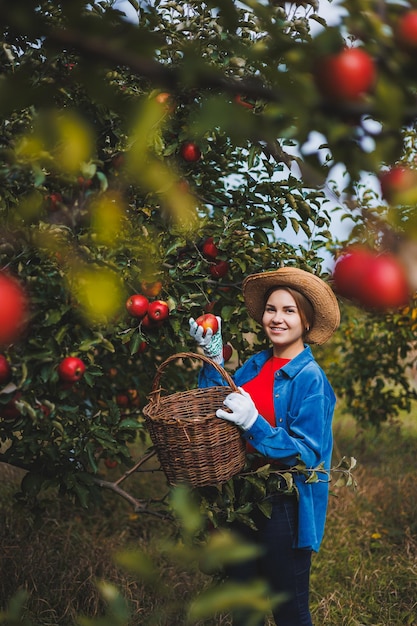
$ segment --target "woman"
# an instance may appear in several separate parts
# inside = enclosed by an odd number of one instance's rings
[[[335,395],[323,371],[315,361],[308,343],[323,344],[339,326],[340,314],[336,298],[330,287],[316,275],[296,268],[284,268],[248,276],[243,283],[243,295],[249,315],[262,326],[271,347],[252,356],[233,376],[241,391],[229,394],[224,401],[225,409],[217,410],[217,417],[235,422],[242,430],[243,436],[255,450],[283,469],[296,465],[300,460],[310,469],[323,464],[324,469],[330,470],[332,447],[331,425],[335,403]],[[242,529],[249,540],[261,544],[265,553],[257,560],[234,568],[230,575],[236,580],[250,580],[261,576],[267,579],[273,593],[286,593],[288,600],[278,606],[274,613],[275,623],[280,626],[312,626],[309,605],[309,581],[312,551],[318,551],[323,536],[328,497],[328,480],[307,484],[304,476],[295,474],[297,495],[275,494],[273,498],[271,519],[261,515],[256,520],[257,530]],[[213,335],[210,330],[203,336],[202,328],[190,319],[190,334],[210,357],[218,363],[222,363],[222,346],[221,331]],[[198,378],[200,388],[224,383],[216,369],[205,363]],[[233,624],[246,624],[245,615],[237,616]]]

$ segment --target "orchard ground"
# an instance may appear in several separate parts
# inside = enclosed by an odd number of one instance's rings
[[[106,495],[102,507],[93,511],[86,511],[59,500],[45,500],[42,517],[32,517],[13,498],[17,477],[5,468],[0,493],[1,500],[0,549],[1,553],[0,594],[2,610],[20,587],[30,591],[27,613],[38,626],[74,626],[77,615],[99,616],[104,608],[95,585],[96,580],[104,579],[115,584],[130,602],[132,613],[129,626],[148,624],[166,626],[185,625],[185,607],[201,590],[209,586],[212,579],[195,568],[173,562],[160,550],[169,530],[166,522],[133,513],[126,503],[115,500],[115,495]],[[344,487],[336,490],[330,500],[327,529],[322,549],[313,560],[311,605],[315,624],[334,626],[390,626],[417,625],[417,487],[415,479],[415,458],[417,443],[417,404],[411,412],[401,417],[397,424],[384,424],[380,430],[363,430],[339,408],[335,421],[335,461],[342,455],[354,455],[359,462],[355,474],[358,485],[356,490]],[[143,550],[157,566],[164,591],[155,583],[150,587],[115,564],[114,555],[127,549]],[[165,491],[164,479],[142,474],[135,477],[138,493],[159,498]],[[226,626],[230,623],[227,614],[218,616],[194,624]],[[112,479],[118,471],[102,469]],[[160,607],[170,607],[168,613]]]

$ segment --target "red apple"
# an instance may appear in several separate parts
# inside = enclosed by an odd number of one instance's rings
[[[218,321],[215,315],[209,313],[200,316],[196,319],[196,323],[200,326],[202,326],[204,330],[203,336],[205,335],[207,330],[210,329],[212,330],[214,334],[218,332],[219,326]]]
[[[213,311],[217,301],[216,300],[208,302],[205,306],[204,309],[204,311],[207,313],[212,313],[212,311]]]
[[[112,167],[116,170],[119,170],[124,166],[125,162],[125,155],[123,152],[119,152],[112,157],[111,162]]]
[[[233,349],[231,345],[229,344],[225,344],[223,347],[223,358],[225,362],[229,361],[233,353]]]
[[[180,155],[185,161],[190,162],[197,162],[201,157],[201,152],[198,146],[193,142],[189,141],[182,144],[180,148]]]
[[[384,172],[380,173],[379,179],[382,196],[388,203],[395,204],[413,204],[417,199],[417,171],[406,166],[397,165]]]
[[[142,329],[151,331],[155,330],[161,326],[162,326],[163,322],[163,320],[159,321],[150,318],[148,314],[147,313],[141,321],[141,325]]]
[[[16,405],[16,401],[18,401],[22,394],[18,390],[14,395],[8,402],[8,403],[4,405],[0,405],[0,419],[7,421],[13,421],[19,418],[21,414],[19,410]]]
[[[141,341],[143,342],[140,342],[136,351],[135,354],[140,354],[146,351],[148,347],[148,343],[145,341]]]
[[[162,285],[163,286],[161,281],[156,281],[152,282],[142,281],[141,286],[143,293],[144,294],[148,297],[157,297],[160,293],[162,289]]]
[[[166,111],[166,112],[171,113],[175,110],[175,104],[170,93],[166,92],[161,92],[155,96],[155,101],[159,103],[157,104],[163,105],[163,106]]]
[[[0,384],[7,384],[10,380],[12,372],[10,364],[7,358],[2,354],[0,354]]]
[[[177,187],[178,191],[185,194],[190,192],[190,185],[188,181],[184,179],[180,179],[177,184]]]
[[[167,319],[169,315],[169,307],[166,301],[159,300],[155,300],[149,304],[148,312],[148,316],[151,321],[158,322],[163,321]]]
[[[21,333],[27,320],[28,306],[28,300],[25,291],[17,280],[5,272],[0,272],[0,345],[7,346],[17,339]]]
[[[79,176],[77,179],[78,185],[83,189],[87,189],[91,186],[93,181],[92,180],[91,178],[86,178],[82,176]]]
[[[204,242],[202,248],[202,252],[205,257],[211,260],[215,259],[218,255],[219,251],[217,247],[214,243],[213,237],[208,237]]]
[[[113,469],[117,467],[118,466],[118,462],[117,461],[112,459],[107,458],[103,460],[105,465],[108,469]]]
[[[138,354],[140,354],[146,351],[148,347],[148,343],[145,341],[141,341],[134,352],[132,352],[131,344],[131,340],[125,345],[128,347],[129,351],[132,356]],[[146,317],[148,321],[146,322],[145,323],[145,328],[147,323],[149,324],[149,319],[147,315],[141,320],[141,324],[143,328],[144,327],[143,323]]]
[[[361,248],[352,247],[346,251],[337,261],[333,273],[334,286],[335,290],[339,295],[348,299],[354,299],[358,292],[358,286],[367,267],[373,258],[371,251]]]
[[[314,78],[319,89],[323,96],[331,100],[346,101],[355,101],[361,99],[363,95],[369,92],[372,88],[376,79],[376,68],[373,60],[366,51],[360,48],[345,48],[339,53],[322,57],[318,62]]]
[[[126,302],[126,308],[129,314],[134,317],[142,319],[148,311],[149,303],[147,297],[141,294],[132,294]]]
[[[51,408],[47,406],[44,404],[40,404],[40,407],[39,407],[41,411],[45,417],[49,417],[51,413]]]
[[[226,275],[229,269],[229,265],[228,261],[220,260],[215,263],[215,264],[210,266],[210,272],[211,276],[217,279],[222,277]]]
[[[254,104],[248,101],[245,97],[240,94],[239,94],[234,97],[234,101],[241,106],[248,109],[253,110],[254,108]]]
[[[52,212],[56,211],[59,207],[60,204],[62,203],[63,199],[61,194],[56,192],[57,193],[51,193],[51,194],[47,196],[47,207],[48,211]]]
[[[130,405],[128,394],[124,393],[119,393],[117,394],[116,395],[116,403],[119,407],[126,408]]]
[[[398,21],[395,30],[395,35],[399,45],[403,48],[410,50],[410,51],[417,48],[417,9],[411,9],[402,15]]]
[[[335,290],[341,295],[352,299],[365,308],[380,310],[386,310],[398,308],[405,305],[409,299],[409,287],[405,270],[398,260],[392,255],[388,253],[377,254],[361,250],[353,250],[338,260],[333,273]]]
[[[136,388],[131,388],[127,390],[127,392],[129,400],[129,404],[132,406],[137,407],[140,405],[140,397],[138,392]]]
[[[85,372],[86,367],[82,360],[77,357],[69,356],[71,357],[65,357],[60,363],[58,367],[58,374],[61,381],[68,383],[74,383],[80,380],[83,376]]]
[[[410,296],[408,282],[406,276],[405,270],[396,258],[390,254],[384,253],[374,257],[373,261],[368,265],[363,277],[361,288],[358,294],[358,300],[363,306],[374,309],[385,310],[398,308],[407,304]]]

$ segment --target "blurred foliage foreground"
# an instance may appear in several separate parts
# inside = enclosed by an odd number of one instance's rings
[[[225,528],[202,533],[204,523],[193,495],[181,488],[171,494],[171,504],[176,516],[173,526],[164,520],[132,513],[130,507],[120,500],[116,506],[110,494],[95,513],[43,494],[47,502],[42,518],[27,514],[27,509],[13,503],[11,485],[3,484],[0,491],[2,500],[0,542],[2,554],[0,584],[0,621],[8,626],[44,626],[81,624],[91,626],[181,626],[188,623],[198,626],[230,626],[230,612],[237,603],[247,607],[248,612],[268,610],[270,599],[262,583],[237,589],[223,584],[222,568],[229,562],[238,561],[253,553],[254,547],[243,544]],[[311,602],[314,623],[353,626],[359,624],[415,625],[415,601],[417,585],[416,503],[413,469],[416,429],[404,425],[398,429],[386,426],[379,430],[360,430],[352,418],[336,419],[336,445],[359,455],[361,462],[356,472],[357,489],[332,487],[325,538],[321,551],[313,558]],[[148,474],[135,474],[135,491],[155,499],[164,489],[162,477],[157,473],[150,482]],[[111,479],[118,469],[107,470],[107,479]]]
[[[218,11],[200,2],[136,6],[137,23],[126,22],[111,2],[31,3],[19,1],[0,4],[2,27],[1,71],[0,262],[3,271],[19,279],[27,298],[20,336],[2,347],[11,373],[0,390],[1,460],[31,472],[21,488],[30,497],[51,485],[86,504],[99,497],[99,482],[93,479],[103,463],[135,467],[128,447],[138,436],[147,439],[142,416],[156,367],[168,356],[189,347],[188,318],[209,310],[222,316],[224,338],[233,348],[235,366],[264,344],[262,334],[246,316],[241,295],[241,281],[249,273],[287,264],[322,273],[323,254],[340,246],[332,237],[327,179],[333,164],[345,162],[351,195],[361,169],[376,173],[382,165],[412,154],[412,143],[404,138],[404,123],[414,85],[405,50],[383,58],[392,65],[380,65],[377,88],[355,107],[365,107],[354,125],[341,104],[335,102],[332,116],[315,82],[312,64],[330,50],[339,50],[344,41],[343,28],[326,28],[313,2],[285,9],[278,3],[221,6]],[[408,405],[416,392],[404,371],[414,337],[415,307],[388,314],[351,310],[341,301],[346,321],[330,347],[318,352],[339,395],[347,397],[349,410],[363,423],[381,423]],[[344,18],[346,28],[377,55],[377,41],[392,50],[400,7],[394,4],[383,14],[362,13],[360,2]],[[351,239],[377,247],[385,244],[380,235],[393,227],[393,210],[385,204],[370,205],[358,186],[356,210],[346,212],[355,224]],[[157,324],[129,315],[124,306],[129,296],[139,293],[168,307],[169,316]],[[194,366],[172,369],[165,382],[167,392],[197,384]],[[60,378],[60,365],[68,357],[82,361],[83,375],[71,383]],[[371,112],[382,124],[380,133],[371,133],[375,150],[367,148],[365,117]],[[313,129],[324,135],[323,148],[310,152],[305,147]],[[398,207],[396,229],[412,224],[411,210]],[[388,82],[392,99],[394,82],[399,110],[382,106]],[[295,232],[307,238],[301,245],[290,243]],[[321,24],[322,33],[312,38],[310,24]],[[213,243],[210,254],[204,252],[207,240]],[[301,156],[290,155],[295,146]]]
[[[8,340],[1,328],[0,460],[22,470],[23,479],[15,494],[17,510],[47,515],[43,494],[64,495],[94,512],[93,504],[103,505],[105,488],[120,496],[143,525],[146,513],[156,523],[181,518],[181,541],[165,543],[165,554],[188,564],[199,560],[211,572],[225,559],[242,558],[248,549],[218,527],[237,518],[250,523],[254,507],[267,514],[269,489],[292,489],[292,471],[304,472],[307,480],[329,480],[321,468],[296,467],[281,477],[266,465],[215,488],[148,495],[144,485],[156,481],[155,471],[144,469],[155,460],[142,414],[157,368],[168,356],[191,348],[187,320],[206,310],[222,316],[224,338],[233,348],[230,370],[263,345],[263,334],[246,316],[241,291],[242,279],[250,273],[288,264],[325,275],[324,257],[337,256],[347,243],[400,253],[416,246],[414,193],[389,203],[359,181],[365,171],[375,184],[380,173],[400,161],[415,169],[415,52],[400,46],[396,30],[400,15],[412,7],[407,3],[348,2],[339,27],[328,28],[317,12],[317,3],[199,2],[130,3],[138,20],[129,23],[114,7],[114,2],[0,0],[0,257],[1,277],[19,280],[26,302],[15,312],[19,333]],[[405,366],[414,364],[415,303],[396,311],[365,311],[340,299],[344,322],[331,343],[316,352],[338,394],[359,423],[379,426],[413,405],[414,383]],[[360,44],[372,60],[375,82],[358,100],[328,99],[315,79],[324,54],[341,51],[347,42]],[[187,618],[192,623],[246,600],[254,610],[265,611],[266,593],[262,584],[249,590],[218,589],[215,601],[209,591],[192,604]],[[129,610],[119,590],[109,583],[98,584],[109,608],[101,624],[125,624]],[[118,557],[150,590],[158,578],[154,563],[137,552]],[[165,376],[163,394],[196,386],[196,364],[184,363]],[[160,320],[133,316],[125,309],[128,298],[133,294],[142,294],[160,311],[169,311]],[[331,234],[333,202],[352,226],[349,242],[340,242]],[[25,596],[15,598],[2,618],[5,623],[20,623]],[[351,483],[354,457],[344,457],[335,470],[342,483]],[[178,599],[171,596],[171,604],[156,607],[161,623],[174,624],[169,615]],[[342,191],[331,180],[334,164],[346,171]],[[138,492],[123,486],[138,475],[147,477]],[[215,531],[202,543],[208,518]],[[90,579],[106,580],[106,572],[89,572]],[[77,364],[74,379],[62,365]],[[171,580],[160,587],[169,596]],[[134,460],[139,443],[142,456]],[[55,623],[51,613],[43,622]]]
[[[401,7],[390,3],[385,12],[363,11],[362,2],[351,5],[342,27],[327,29],[312,1],[285,8],[279,3],[165,3],[136,6],[137,23],[126,22],[110,2],[0,2],[2,45],[0,52],[0,263],[3,276],[18,278],[26,297],[19,337],[2,343],[3,366],[8,366],[0,391],[0,460],[26,471],[17,498],[36,507],[39,493],[51,489],[89,507],[101,501],[103,487],[121,495],[137,513],[161,506],[124,490],[124,483],[152,457],[151,450],[136,462],[131,455],[133,443],[150,444],[142,415],[157,366],[172,354],[191,348],[187,320],[205,310],[222,316],[225,341],[233,347],[233,367],[263,345],[263,335],[245,313],[240,285],[247,274],[288,264],[323,274],[324,256],[343,247],[332,237],[330,203],[335,194],[344,213],[354,224],[352,240],[378,249],[388,246],[388,233],[403,236],[414,225],[412,208],[370,202],[358,183],[362,170],[373,174],[403,157],[411,160],[413,128],[403,129],[413,117],[415,78],[407,51],[396,50],[394,31]],[[363,423],[380,424],[408,407],[415,394],[412,379],[404,373],[414,339],[416,309],[413,304],[396,312],[365,312],[341,300],[344,322],[332,344],[316,352],[339,395],[347,397],[348,409]],[[340,50],[349,36],[357,39],[380,61],[375,89],[357,103],[327,102],[316,83],[313,64],[330,50]],[[277,478],[268,467],[243,477],[245,503],[236,499],[233,483],[203,493],[205,510],[213,519],[237,516],[250,522],[251,507],[263,508],[265,494]],[[132,294],[144,294],[153,305],[165,307],[169,314],[159,321],[131,316],[124,305]],[[196,386],[196,366],[186,363],[171,369],[164,381],[164,393]],[[350,205],[326,183],[333,164],[345,165]],[[75,380],[63,380],[59,372],[69,356],[81,365]],[[116,481],[104,479],[100,472],[117,465],[124,469]],[[320,479],[321,468],[296,467],[310,480]],[[323,136],[322,148],[307,149],[312,130]],[[312,21],[322,26],[321,34],[313,37],[310,28]],[[376,120],[378,131],[370,130],[368,119]],[[291,243],[297,234],[303,237],[303,244]],[[208,255],[204,243],[215,243]],[[291,489],[291,473],[283,479]]]

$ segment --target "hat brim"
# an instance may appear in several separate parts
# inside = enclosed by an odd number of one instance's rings
[[[310,302],[314,311],[314,323],[311,329],[305,334],[305,342],[315,344],[323,344],[328,340],[338,327],[340,323],[340,311],[336,297],[330,286],[315,274],[296,268],[285,267],[275,270],[250,275],[243,281],[243,294],[249,315],[261,325],[264,311],[266,293],[272,288],[287,287],[295,289],[304,295]]]

